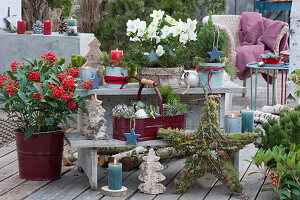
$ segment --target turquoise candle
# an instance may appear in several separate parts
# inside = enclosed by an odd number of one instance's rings
[[[243,110],[241,111],[242,119],[242,133],[247,132],[251,132],[251,133],[253,132],[254,118],[254,111],[252,110]]]
[[[77,26],[77,19],[68,19],[68,23],[67,21],[68,26]]]
[[[108,188],[111,190],[120,190],[122,187],[122,164],[120,163],[115,162],[113,163],[109,163],[108,170]]]
[[[242,127],[242,119],[241,115],[237,115],[231,114],[233,115],[225,115],[225,123],[224,128],[226,133],[241,133]]]

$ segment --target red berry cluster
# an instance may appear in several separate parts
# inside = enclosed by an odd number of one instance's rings
[[[50,52],[47,53],[39,57],[42,58],[45,60],[48,60],[44,63],[46,64],[55,62],[57,59],[56,60],[56,55],[54,53]]]
[[[270,182],[269,180],[269,184],[273,184],[274,186],[278,186],[278,179],[277,181],[278,175],[275,174],[274,171],[271,171],[269,175],[271,180]]]
[[[40,76],[41,72],[35,72],[31,71],[33,70],[32,68],[29,75],[29,79],[34,82],[39,82],[40,80]]]
[[[0,78],[0,88],[2,88],[4,84],[4,79],[6,81],[8,78],[8,76],[4,74],[5,75],[1,75]]]
[[[82,80],[82,82],[81,86],[86,89],[88,90],[91,89],[92,84],[93,86],[93,81],[92,80],[88,81],[90,82]]]
[[[8,85],[5,87],[7,93],[11,95],[15,95],[17,93],[17,89],[21,87],[18,83],[14,81],[9,78],[8,77],[9,82],[5,83]]]
[[[76,106],[76,102],[70,101],[72,102],[68,102],[67,107],[70,109],[74,109]]]
[[[74,93],[72,92],[67,92],[69,93],[65,93],[60,97],[64,100],[67,101],[71,99],[74,95]]]
[[[52,97],[55,98],[60,98],[65,92],[65,90],[57,84],[56,85],[55,87],[52,83],[51,81],[49,85],[50,87],[53,91],[54,91]]]
[[[32,95],[36,98],[39,99],[40,102],[42,97],[44,97],[39,93],[41,92],[36,91],[36,93]]]
[[[12,73],[16,73],[17,71],[17,70],[19,63],[18,64],[15,60],[15,62],[11,63]]]
[[[75,79],[72,77],[66,77],[65,79],[61,80],[61,82],[63,86],[64,89],[67,90],[71,90],[75,88],[76,87],[75,83]]]
[[[292,80],[295,84],[297,82],[297,78],[296,77],[292,77]]]
[[[75,78],[78,77],[79,77],[79,69],[76,67],[72,68],[68,68],[70,69],[67,68],[67,70],[70,75]]]
[[[43,88],[43,84],[41,83],[39,83],[40,87]]]

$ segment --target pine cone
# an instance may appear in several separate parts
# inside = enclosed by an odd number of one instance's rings
[[[38,20],[38,21],[35,22],[32,26],[33,34],[42,34],[44,30],[44,26],[42,22]]]
[[[58,26],[58,30],[59,34],[64,34],[62,33],[66,32],[67,28],[67,23],[68,22],[65,21],[61,22]]]

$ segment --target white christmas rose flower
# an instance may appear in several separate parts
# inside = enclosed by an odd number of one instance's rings
[[[162,39],[158,36],[155,37],[156,43],[157,45],[160,41]]]
[[[165,39],[170,33],[171,35],[171,30],[172,32],[171,27],[167,26],[164,26],[161,30],[162,33],[161,38],[161,39]]]
[[[168,15],[167,14],[165,19],[169,24],[173,25],[176,25],[178,22],[173,18]]]
[[[183,29],[183,28],[181,25],[180,27],[178,23],[176,26],[172,27],[172,32],[174,37],[175,37],[180,34],[182,33]]]
[[[137,30],[137,23],[134,19],[134,21],[132,20],[128,20],[127,24],[126,22],[127,28],[127,32],[130,32],[135,33]]]
[[[189,32],[192,32],[196,30],[197,20],[195,19],[196,20],[191,20],[189,17],[187,20],[187,25]]]
[[[134,37],[130,37],[130,39],[129,40],[134,42],[139,41],[141,40],[136,36]]]
[[[156,37],[156,29],[148,29],[148,38],[151,39]]]
[[[149,28],[150,29],[155,29],[156,31],[158,24],[158,20],[154,20],[150,23]]]
[[[186,43],[188,39],[188,35],[186,33],[182,32],[180,35],[179,41],[184,44],[186,44]]]
[[[195,32],[188,32],[187,34],[188,40],[196,41],[197,39],[197,33]]]
[[[146,22],[144,21],[140,21],[139,25],[137,30],[138,30],[137,36],[140,37],[144,35],[145,33],[146,26]]]
[[[155,19],[159,20],[163,18],[165,12],[160,10],[156,11],[158,10],[153,10],[153,12],[154,13],[150,14],[150,18],[151,16],[154,20]]]
[[[165,52],[162,45],[158,45],[157,50],[156,48],[156,53],[160,58]]]

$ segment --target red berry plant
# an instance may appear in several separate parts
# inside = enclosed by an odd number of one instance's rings
[[[25,133],[24,139],[28,139],[34,132],[44,132],[55,131],[61,128],[61,125],[69,126],[68,120],[75,121],[75,120],[71,115],[76,113],[80,110],[86,113],[84,97],[85,98],[87,94],[87,90],[76,90],[80,85],[86,89],[90,89],[92,82],[84,82],[78,78],[78,68],[74,67],[70,68],[70,65],[64,63],[64,59],[58,60],[55,54],[50,52],[43,55],[38,59],[27,59],[28,64],[13,62],[11,65],[11,71],[6,72],[0,76],[0,103],[5,103],[4,111],[8,113],[8,115],[18,126],[19,130]]]
[[[289,82],[293,82],[295,85],[296,83],[296,85],[298,89],[295,93],[299,98],[300,96],[300,69],[298,69],[294,71],[294,73],[289,74]]]

